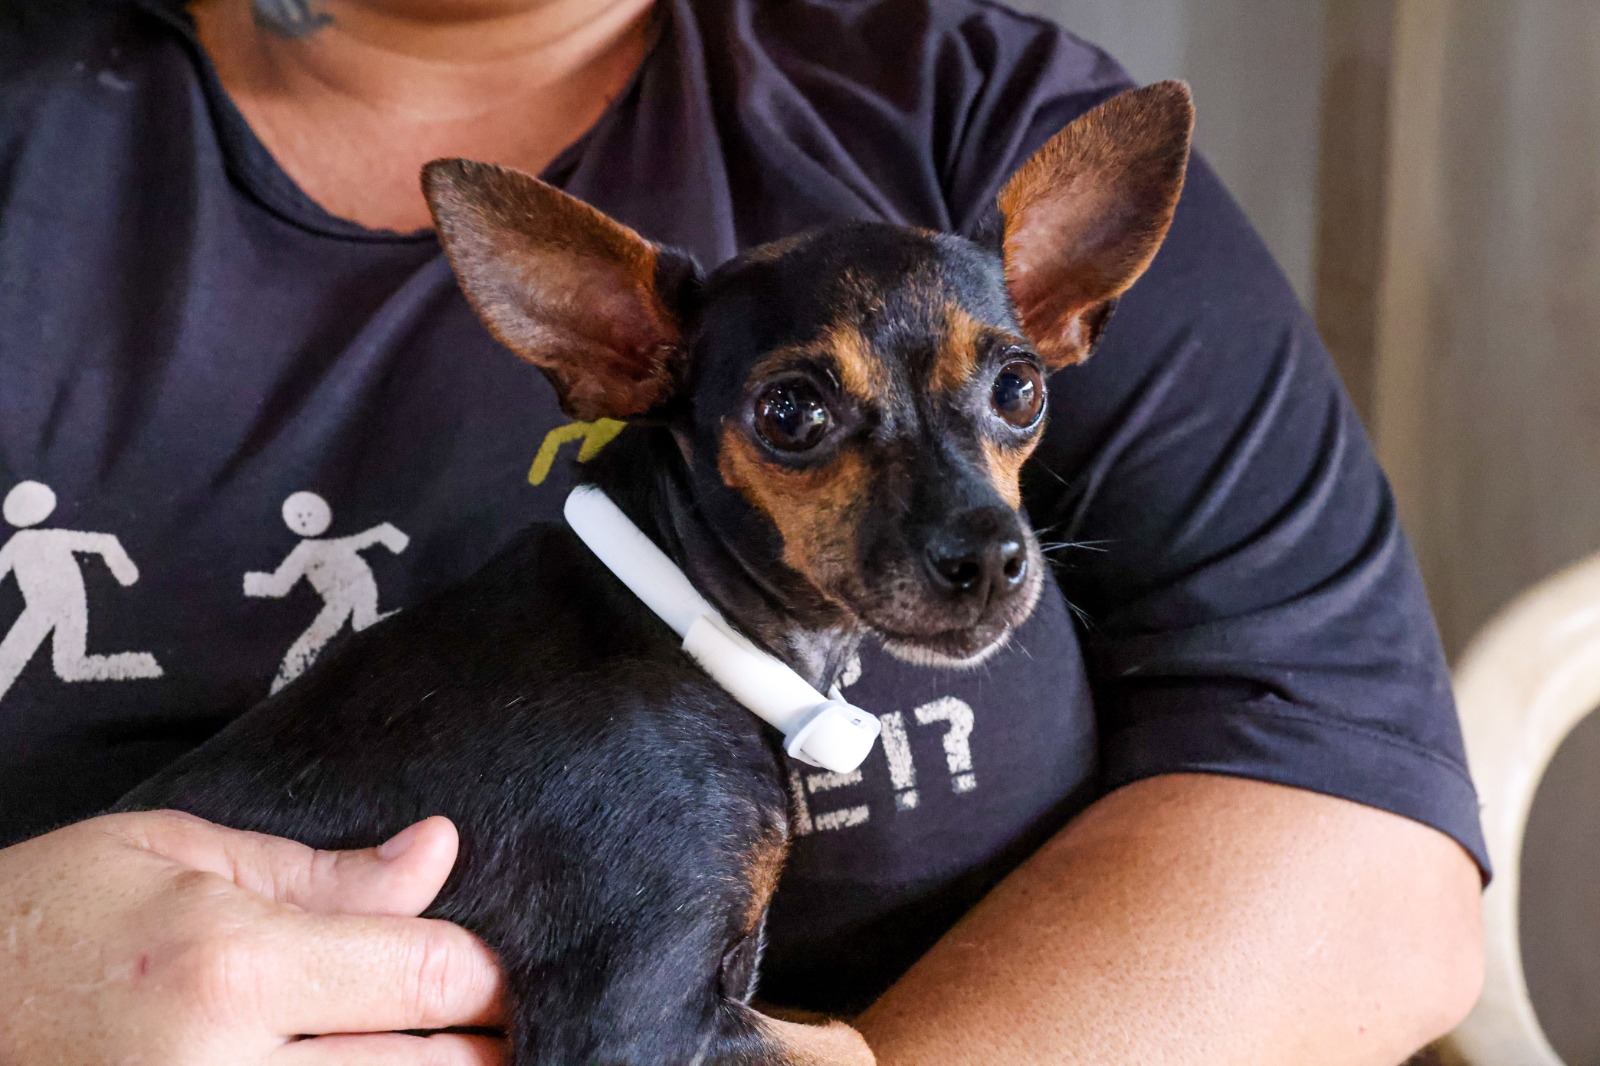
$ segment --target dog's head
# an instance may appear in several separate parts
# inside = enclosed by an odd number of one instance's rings
[[[650,418],[670,425],[687,460],[697,504],[723,538],[755,571],[776,574],[847,621],[874,631],[902,658],[948,664],[972,664],[998,648],[1031,611],[1043,581],[1040,549],[1020,509],[1019,473],[1047,421],[1046,376],[1087,357],[1118,298],[1145,270],[1166,234],[1182,184],[1193,118],[1188,90],[1175,82],[1116,96],[1063,129],[1019,170],[998,197],[1004,240],[999,257],[957,237],[874,223],[843,224],[752,249],[702,279],[687,256],[653,245],[605,215],[520,172],[455,159],[429,164],[423,181],[443,242],[469,299],[499,340],[546,372],[569,415],[582,420]]]

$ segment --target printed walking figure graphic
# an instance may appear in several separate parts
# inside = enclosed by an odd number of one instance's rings
[[[327,502],[315,493],[304,491],[292,494],[282,505],[282,517],[290,530],[304,538],[272,573],[254,572],[244,574],[244,595],[252,597],[284,598],[303,577],[324,600],[324,606],[308,628],[287,651],[270,690],[274,694],[312,665],[325,646],[342,631],[347,619],[355,631],[362,631],[393,612],[379,613],[377,581],[360,552],[378,543],[397,555],[407,549],[409,537],[387,521],[358,534],[341,538],[319,539],[332,523],[332,512]]]
[[[115,535],[71,530],[34,528],[51,516],[58,502],[52,489],[38,481],[23,481],[9,490],[0,509],[6,522],[17,529],[0,549],[0,580],[14,574],[25,606],[0,644],[0,700],[48,637],[52,642],[52,665],[58,678],[66,682],[147,679],[163,677],[163,670],[151,653],[87,654],[88,605],[86,587],[76,554],[100,555],[119,584],[126,587],[138,582],[139,571]]]

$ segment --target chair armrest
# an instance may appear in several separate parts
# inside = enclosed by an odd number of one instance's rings
[[[1600,556],[1595,556],[1540,583],[1503,610],[1482,630],[1459,662],[1454,681],[1469,762],[1483,805],[1484,830],[1496,877],[1484,896],[1486,971],[1483,995],[1467,1020],[1447,1039],[1446,1049],[1473,1066],[1564,1066],[1539,1026],[1524,976],[1519,936],[1520,863],[1524,834],[1537,788],[1556,752],[1571,730],[1600,704]]]

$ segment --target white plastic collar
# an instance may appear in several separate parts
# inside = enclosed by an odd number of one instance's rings
[[[683,649],[714,679],[757,716],[780,731],[788,755],[802,762],[841,774],[856,770],[873,748],[881,729],[878,719],[844,700],[837,688],[825,697],[785,664],[734,631],[708,601],[697,592],[680,569],[598,488],[582,485],[569,493],[563,514],[574,532],[633,593],[683,639]]]

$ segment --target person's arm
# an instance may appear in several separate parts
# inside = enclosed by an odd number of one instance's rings
[[[1009,877],[857,1022],[882,1066],[935,1063],[975,1066],[1292,1063],[1296,1066],[1393,1066],[1465,1017],[1481,981],[1478,870],[1458,844],[1431,828],[1385,812],[1301,790],[1217,776],[1173,775],[1138,781],[1100,800]]]
[[[1032,521],[1068,546],[1051,555],[1058,584],[1076,614],[1099,735],[1101,798],[1007,878],[860,1019],[882,1066],[916,1063],[1294,1064],[1357,1063],[1391,1066],[1466,1013],[1477,991],[1481,933],[1474,917],[1487,862],[1443,654],[1393,498],[1312,324],[1260,241],[1203,158],[1195,157],[1170,235],[1148,272],[1122,299],[1091,359],[1052,376],[1048,431],[1023,476]],[[1037,20],[989,7],[940,42],[950,55],[930,96],[953,106],[937,170],[957,230],[991,241],[999,231],[993,202],[1002,183],[1049,135],[1130,80],[1109,57]]]
[[[8,1066],[102,1066],[106,1063],[233,1064],[240,1066],[492,1066],[505,1060],[503,1041],[468,1035],[409,1036],[398,1031],[496,1023],[502,989],[497,963],[483,943],[454,924],[415,917],[433,900],[455,861],[458,836],[442,817],[418,823],[377,850],[323,853],[287,840],[230,830],[181,813],[159,811],[92,818],[0,851],[0,1062]]]

